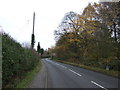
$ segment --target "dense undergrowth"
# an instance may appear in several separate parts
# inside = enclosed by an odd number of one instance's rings
[[[39,61],[40,58],[35,50],[32,50],[27,48],[23,48],[21,45],[8,35],[6,34],[2,34],[2,72],[3,70],[2,75],[2,87],[5,88],[12,88],[16,86],[17,84],[18,83],[26,76],[27,72],[28,72],[34,69]]]

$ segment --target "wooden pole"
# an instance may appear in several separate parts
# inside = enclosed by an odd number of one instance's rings
[[[35,13],[34,11],[33,18],[33,32],[31,38],[31,48],[33,49],[34,48],[35,38],[34,31],[35,19]]]
[[[33,18],[33,33],[34,35],[34,30],[35,18],[35,13],[34,11]]]

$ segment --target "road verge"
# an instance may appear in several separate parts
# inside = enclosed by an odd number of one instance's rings
[[[109,70],[101,69],[103,68],[92,67],[84,65],[71,62],[60,60],[53,60],[56,61],[61,62],[62,63],[71,65],[75,66],[86,69],[90,70],[104,74],[110,76],[115,77],[120,79],[120,71]]]
[[[35,76],[40,70],[42,66],[41,61],[40,61],[33,70],[27,73],[24,79],[19,82],[15,88],[27,88],[28,86],[32,81]]]

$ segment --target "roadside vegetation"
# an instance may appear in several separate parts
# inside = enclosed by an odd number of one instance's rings
[[[52,54],[51,55],[60,60],[62,61],[60,62],[64,62],[75,63],[73,64],[79,66],[83,65],[85,68],[90,66],[91,70],[95,70],[91,68],[96,68],[97,71],[102,71],[106,73],[110,72],[110,75],[114,74],[116,75],[112,75],[117,77],[119,75],[120,67],[120,7],[119,9],[120,2],[99,2],[101,3],[88,4],[88,6],[84,8],[83,12],[80,14],[76,13],[72,11],[66,13],[59,26],[57,30],[55,30],[55,35],[56,43],[55,47],[53,47],[48,51]],[[101,69],[101,70],[97,70],[97,68]]]
[[[24,48],[17,42],[11,37],[8,35],[4,33],[2,33],[2,87],[5,88],[14,88],[16,87],[23,88],[28,84],[25,84],[23,85],[24,87],[19,87],[18,84],[23,83],[29,82],[34,75],[38,70],[38,66],[39,67],[42,65],[38,62],[40,62],[40,58],[37,52],[33,49],[28,48]],[[30,80],[24,82],[23,80],[27,77],[31,77],[29,78]],[[31,74],[30,76],[28,75]]]
[[[117,78],[119,78],[120,80],[120,75],[117,73],[120,73],[120,71],[114,70],[105,70],[107,69],[97,67],[89,66],[82,64],[68,61],[61,60],[53,59],[52,60],[58,61],[56,62],[61,62],[62,63],[71,65],[82,68],[93,71],[97,72],[110,76]]]
[[[27,72],[25,77],[23,78],[25,79],[23,79],[17,84],[15,88],[29,88],[29,86],[34,77],[35,77],[36,73],[40,71],[42,63],[41,65],[41,62],[39,62],[34,69],[29,72]]]

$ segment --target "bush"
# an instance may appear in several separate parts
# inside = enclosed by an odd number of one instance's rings
[[[39,60],[39,57],[37,53],[36,52],[36,51],[29,49],[24,48],[18,43],[9,36],[7,34],[3,34],[2,37],[2,72],[3,70],[2,75],[2,84],[3,88],[6,87],[14,87],[17,82],[19,82],[19,80],[25,76],[26,72],[31,70],[34,69],[34,68],[37,64]]]

